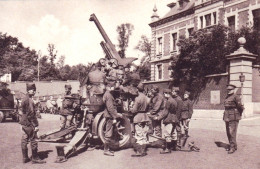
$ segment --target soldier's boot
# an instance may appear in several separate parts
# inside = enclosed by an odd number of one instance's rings
[[[45,160],[41,160],[38,155],[37,149],[32,149],[32,163],[35,164],[42,164],[47,162]]]
[[[147,155],[146,148],[147,147],[146,144],[142,144],[144,145],[141,145],[141,154],[142,156],[146,156]]]
[[[177,140],[172,140],[171,145],[171,150],[176,151],[177,151]]]
[[[136,143],[135,142],[134,147],[135,154],[131,155],[133,157],[141,157],[142,155],[142,145]]]
[[[231,148],[228,152],[228,154],[232,154],[236,151],[235,148]]]
[[[179,151],[180,151],[182,146],[181,145],[181,134],[178,134],[177,139],[177,143],[176,150]]]
[[[30,161],[30,158],[28,156],[28,149],[22,149],[23,161],[23,163],[26,163]]]
[[[66,161],[67,161],[67,157],[66,159],[64,151],[64,146],[56,146],[57,152],[57,157],[55,161],[57,163],[62,163]]]
[[[188,129],[186,130],[185,131],[185,137],[189,137],[188,133]]]
[[[104,155],[110,156],[114,156],[114,153],[109,150],[109,145],[106,143],[104,143]]]
[[[171,153],[171,149],[170,146],[171,142],[166,142],[166,148],[160,151],[160,154],[166,154]]]

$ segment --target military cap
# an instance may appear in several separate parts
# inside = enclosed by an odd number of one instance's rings
[[[227,90],[232,90],[236,88],[236,86],[232,84],[228,84],[227,86]]]
[[[166,88],[166,89],[163,90],[163,93],[171,93],[171,90]]]
[[[159,87],[157,85],[153,85],[152,88],[152,92],[159,92]]]
[[[71,85],[69,84],[65,84],[65,88],[68,89],[72,89]]]
[[[189,91],[185,91],[184,94],[190,95],[190,92]]]
[[[139,91],[143,91],[144,90],[144,86],[143,83],[139,83],[137,87],[137,88]]]
[[[26,87],[27,91],[32,90],[36,91],[36,87],[34,83],[26,83]]]
[[[172,90],[177,91],[179,91],[179,87],[173,87]]]

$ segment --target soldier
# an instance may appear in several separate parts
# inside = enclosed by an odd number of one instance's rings
[[[39,131],[38,126],[39,124],[36,115],[35,106],[33,101],[32,98],[35,94],[36,90],[36,88],[35,84],[26,84],[27,89],[27,93],[26,97],[23,98],[21,105],[22,113],[23,113],[21,118],[20,123],[22,127],[22,134],[21,145],[23,157],[23,163],[26,163],[30,161],[29,157],[28,156],[28,150],[27,145],[30,141],[31,144],[32,154],[32,163],[39,163],[37,164],[45,163],[45,161],[40,159],[38,155],[38,144],[36,140],[37,136],[37,132]]]
[[[157,86],[153,86],[152,91],[152,96],[151,103],[150,103],[152,108],[150,112],[149,111],[148,116],[152,117],[157,116],[162,110],[163,112],[164,106],[164,99],[163,95],[159,93],[159,87]],[[154,135],[160,137],[162,136],[161,127],[161,121],[159,120],[154,120],[153,119],[152,124],[154,131]]]
[[[110,156],[114,156],[114,154],[111,150],[110,152],[110,144],[112,141],[114,126],[117,122],[118,117],[119,118],[122,118],[122,114],[118,113],[117,111],[116,102],[114,97],[112,94],[114,87],[112,84],[107,84],[105,93],[103,96],[103,100],[106,107],[105,114],[104,112],[104,116],[106,119],[106,126],[105,135],[106,141],[104,144],[104,155]]]
[[[162,120],[163,118],[163,124],[165,125],[163,133],[166,141],[166,145],[160,153],[162,154],[171,153],[172,143],[173,137],[173,133],[179,121],[176,114],[177,112],[177,102],[171,96],[171,90],[169,89],[164,89],[165,104],[165,108],[164,109],[159,115],[154,118],[154,120]]]
[[[143,93],[144,89],[144,86],[141,82],[137,87],[138,91],[138,95],[135,99],[133,109],[130,111],[135,115],[133,120],[135,131],[133,145],[134,150],[136,154],[132,155],[132,157],[145,156],[146,154],[146,149],[148,142],[149,144],[147,136],[149,129],[148,122],[150,121],[149,118],[146,113],[147,113],[147,109],[148,105],[147,98]]]
[[[184,128],[185,133],[185,137],[189,137],[188,133],[189,129],[189,123],[193,113],[193,106],[191,100],[189,98],[190,92],[186,91],[185,90],[183,102],[181,115],[182,123],[182,124]]]
[[[73,114],[73,100],[71,98],[71,89],[72,89],[71,85],[67,85],[66,83],[65,88],[65,94],[64,99],[62,104],[62,108],[60,112],[61,118],[60,116],[61,123],[60,128],[63,129],[68,126],[71,125],[71,122]]]
[[[237,144],[236,139],[237,129],[239,122],[240,119],[241,121],[241,116],[243,112],[244,108],[243,103],[242,105],[241,99],[238,95],[234,93],[234,89],[237,87],[234,85],[230,84],[228,85],[227,86],[227,92],[228,92],[224,102],[224,105],[225,109],[223,119],[225,122],[226,127],[226,131],[228,139],[230,145],[229,146],[226,150],[228,151],[228,154],[230,154],[234,153],[237,149]]]
[[[175,148],[176,147],[178,151],[179,150],[181,149],[181,135],[182,137],[181,130],[180,122],[181,120],[181,111],[183,102],[181,97],[179,95],[179,87],[173,87],[172,90],[172,94],[171,92],[173,99],[177,102],[177,106],[176,115],[179,122],[176,123],[176,127],[174,132],[177,133],[177,141],[175,137],[174,139],[173,142],[173,146],[174,150]],[[176,146],[177,145],[177,148]]]

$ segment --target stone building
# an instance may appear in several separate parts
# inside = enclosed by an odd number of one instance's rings
[[[217,24],[222,24],[228,26],[233,30],[237,30],[246,25],[253,25],[260,33],[260,0],[178,0],[168,4],[169,12],[162,17],[158,16],[156,7],[154,7],[152,17],[151,15],[152,22],[148,25],[151,27],[152,35],[152,47],[151,68],[151,81],[145,83],[148,84],[157,84],[163,88],[168,87],[172,80],[170,76],[171,72],[167,69],[171,63],[171,58],[176,56],[178,53],[178,48],[177,43],[180,36],[189,37],[194,30],[205,29],[209,28]],[[204,109],[223,109],[223,105],[221,104],[225,96],[225,92],[224,92],[226,84],[230,82],[230,75],[233,73],[227,72],[227,73],[216,75],[209,75],[208,78],[221,77],[218,85],[213,81],[211,81],[202,93],[199,99],[195,104],[195,108]],[[260,102],[260,90],[257,86],[260,84],[259,73],[255,67],[255,65],[248,65],[251,69],[249,75],[246,75],[246,79],[250,79],[250,84],[245,85],[245,95],[249,93],[250,97],[252,97],[251,102]],[[253,83],[255,87],[252,87]]]

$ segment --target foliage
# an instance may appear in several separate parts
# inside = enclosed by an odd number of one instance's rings
[[[141,41],[140,39],[135,49],[140,51],[144,53],[144,55],[141,60],[137,70],[139,72],[141,79],[150,80],[151,74],[151,65],[149,61],[150,61],[151,57],[151,42],[145,35],[141,35]]]
[[[0,69],[1,75],[11,72],[12,76],[12,81],[21,80],[34,80],[34,74],[36,70],[35,65],[37,65],[36,59],[37,57],[35,50],[30,50],[30,49],[23,46],[23,44],[18,41],[18,38],[7,35],[8,34],[2,34],[0,31]]]
[[[129,38],[132,34],[133,29],[134,31],[134,27],[133,25],[129,23],[124,23],[126,24],[122,24],[119,26],[117,26],[117,31],[119,35],[118,37],[118,41],[119,45],[118,43],[119,50],[118,52],[121,57],[121,58],[125,58],[125,53],[129,43]]]
[[[134,48],[144,53],[145,54],[142,58],[140,64],[141,62],[141,65],[146,62],[149,62],[151,58],[151,46],[152,46],[151,42],[148,38],[147,36],[143,35],[141,37],[141,41],[140,39],[136,47]]]
[[[225,57],[229,54],[235,51],[238,47],[237,39],[242,36],[245,36],[247,42],[245,46],[246,49],[255,54],[257,50],[257,43],[258,39],[256,38],[255,33],[252,28],[243,28],[237,32],[231,32],[230,29],[222,25],[216,25],[209,29],[201,29],[197,31],[193,32],[192,36],[185,38],[181,37],[178,43],[179,51],[179,55],[172,59],[172,63],[173,77],[174,81],[174,85],[179,85],[189,90],[193,93],[195,97],[198,96],[201,91],[206,85],[207,81],[206,75],[222,73],[226,72],[227,67],[228,63]]]
[[[75,66],[64,65],[65,61],[65,56],[61,56],[56,64],[55,63],[57,57],[58,52],[55,48],[55,44],[49,44],[47,49],[49,53],[41,57],[36,52],[36,51],[29,48],[24,47],[22,43],[18,39],[18,38],[7,35],[0,32],[0,76],[4,75],[3,74],[11,72],[12,76],[12,81],[30,81],[37,80],[38,68],[38,57],[40,62],[39,66],[40,70],[40,80],[77,80],[80,78],[80,74],[84,74],[88,69],[89,65],[86,66],[82,64],[79,64]]]

